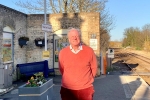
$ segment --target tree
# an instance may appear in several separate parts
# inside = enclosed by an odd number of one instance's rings
[[[68,13],[75,12],[73,13],[84,12],[101,12],[105,7],[105,3],[108,1],[106,0],[46,0],[47,8],[47,12],[50,13]],[[30,1],[32,0],[28,1],[30,0],[24,1],[20,0],[17,2],[15,2],[16,5],[24,9],[28,10],[28,13],[43,13],[44,9],[44,0],[38,0]]]
[[[144,50],[149,51],[150,51],[150,24],[145,24],[147,25],[144,25],[142,29],[144,30],[142,30],[143,40],[143,44],[144,42],[143,46]]]
[[[100,12],[100,28],[101,42],[100,40],[101,45],[101,49],[104,53],[107,48],[108,48],[110,36],[109,35],[110,30],[113,29],[113,16],[109,15],[109,12],[105,9],[105,5],[107,2],[107,0],[46,0],[47,2],[47,13],[72,13],[89,12]],[[43,13],[44,11],[44,0],[26,1],[27,2],[23,1],[19,0],[19,1],[15,3],[16,5],[21,7],[29,11],[27,12],[29,13]]]
[[[126,28],[124,32],[123,46],[126,46],[124,47],[128,46],[135,47],[137,49],[142,49],[143,41],[142,43],[141,32],[139,29],[140,28],[129,27],[131,28]]]

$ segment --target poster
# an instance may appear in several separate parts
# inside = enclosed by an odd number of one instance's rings
[[[97,50],[97,39],[90,39],[90,46],[93,50]]]

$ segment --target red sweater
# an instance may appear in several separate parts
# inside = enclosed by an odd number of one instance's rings
[[[69,89],[77,90],[87,88],[94,85],[91,84],[94,82],[94,78],[96,74],[97,70],[97,60],[92,48],[88,47],[89,46],[82,45],[82,49],[84,49],[80,51],[76,54],[75,54],[71,51],[69,46],[68,46],[60,51],[59,56],[59,68],[62,75],[62,86]]]

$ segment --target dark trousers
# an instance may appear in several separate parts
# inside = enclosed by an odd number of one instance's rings
[[[93,100],[94,89],[93,86],[91,87],[79,90],[71,90],[63,87],[62,86],[60,91],[61,97],[61,99],[64,100]]]

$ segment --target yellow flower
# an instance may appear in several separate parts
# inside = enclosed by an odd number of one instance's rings
[[[40,86],[47,81],[44,77],[42,72],[37,73],[33,74],[36,76],[33,76],[29,79],[31,80],[27,80],[29,81],[27,82],[25,87],[36,87]]]
[[[34,80],[34,77],[32,75],[31,80]]]

